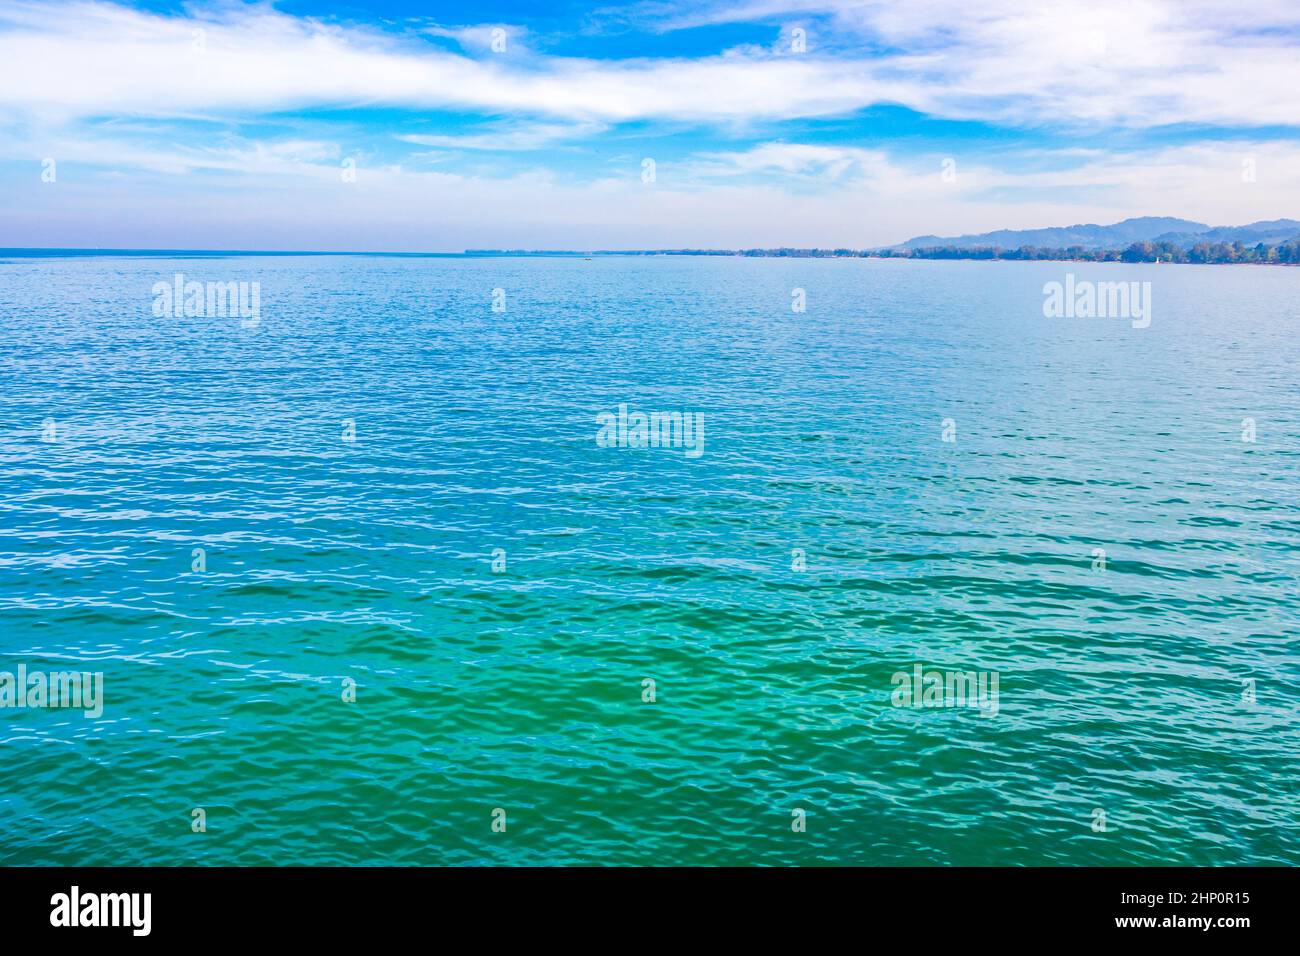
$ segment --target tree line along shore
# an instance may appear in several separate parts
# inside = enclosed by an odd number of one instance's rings
[[[1262,264],[1300,265],[1300,241],[1300,237],[1278,244],[1244,244],[1240,242],[1202,242],[1186,245],[1169,242],[1138,241],[1122,248],[1048,247],[1026,245],[1015,248],[958,246],[898,247],[871,249],[823,248],[715,249],[599,250],[585,252],[566,250],[465,250],[469,256],[549,256],[582,257],[621,255],[628,256],[708,256],[818,258],[885,258],[975,260],[1115,262],[1137,263]]]

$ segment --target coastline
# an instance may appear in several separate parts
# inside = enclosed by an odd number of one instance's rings
[[[13,247],[0,249],[0,261],[87,258],[140,258],[193,259],[255,257],[266,258],[323,257],[466,259],[514,258],[591,260],[596,258],[661,257],[813,259],[860,259],[926,261],[1023,262],[1058,262],[1079,264],[1222,265],[1298,266],[1300,258],[1275,259],[1252,257],[1228,259],[1190,259],[1125,258],[1122,254],[1093,257],[1021,254],[1024,249],[1010,250],[970,249],[961,254],[923,254],[931,251],[895,252],[884,250],[847,251],[812,249],[699,250],[599,250],[591,252],[559,250],[468,250],[457,252],[315,250],[118,249]],[[1117,250],[1098,250],[1098,253],[1113,253]]]

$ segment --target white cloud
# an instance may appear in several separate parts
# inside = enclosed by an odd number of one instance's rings
[[[550,123],[525,123],[521,124],[494,124],[487,132],[454,134],[403,134],[396,137],[399,141],[440,149],[498,151],[528,151],[594,135],[606,129],[605,124],[591,123],[566,124]]]
[[[914,97],[899,102],[940,116],[1032,124],[1110,123],[1144,126],[1185,122],[1239,126],[1300,123],[1300,92],[1295,85],[1300,7],[1294,0],[1260,0],[1245,6],[1234,0],[988,0],[963,5],[944,0],[746,0],[715,3],[655,3],[643,4],[642,25],[668,31],[710,24],[765,21],[806,28],[808,48],[850,58],[877,50],[872,76],[915,83]]]
[[[879,103],[898,103],[938,116],[1032,124],[1115,123],[1138,125],[1191,122],[1231,125],[1294,124],[1300,115],[1295,46],[1287,31],[1300,21],[1293,7],[1276,1],[1250,5],[1245,34],[1241,8],[1216,0],[993,1],[964,7],[945,0],[912,0],[907,3],[770,0],[717,9],[701,19],[721,20],[804,13],[826,15],[837,36],[819,38],[821,53],[775,56],[753,51],[698,58],[607,60],[552,57],[465,56],[446,51],[417,37],[288,16],[264,7],[226,9],[202,18],[165,17],[100,2],[51,7],[22,0],[0,0],[0,110],[19,116],[59,117],[236,114],[314,106],[387,105],[416,109],[441,107],[608,122],[658,118],[724,122],[838,114]]]
[[[523,65],[493,54],[481,59],[450,53],[422,41],[361,28],[329,26],[259,8],[223,11],[220,19],[186,19],[157,16],[98,2],[55,8],[20,2],[0,2],[0,108],[16,115],[46,117],[235,115],[313,106],[386,105],[411,108],[437,107],[556,116],[576,120],[620,121],[659,117],[729,121],[739,118],[808,116],[850,110],[864,104],[905,95],[905,84],[874,79],[865,65],[849,66],[820,61],[758,60],[721,56],[695,60],[638,60],[613,62],[567,58],[533,58]]]
[[[1111,222],[1134,215],[1172,215],[1226,226],[1300,213],[1300,144],[1289,139],[1203,143],[1121,153],[1079,148],[1016,153],[1016,168],[999,166],[988,157],[951,157],[953,177],[943,176],[945,156],[909,156],[903,152],[820,145],[768,143],[743,151],[703,154],[686,166],[683,179],[699,184],[749,178],[799,190],[790,193],[805,203],[812,186],[829,201],[866,195],[881,209],[913,210],[909,235],[930,232],[949,234],[1005,228],[1034,228],[1086,221]],[[1022,168],[1030,161],[1036,169]]]
[[[424,34],[451,39],[466,50],[481,53],[502,53],[506,52],[517,53],[525,51],[521,40],[528,33],[522,26],[502,24],[490,25],[481,24],[470,26],[450,28],[434,24],[420,29]]]
[[[810,55],[750,48],[697,59],[603,60],[449,52],[418,32],[399,34],[290,17],[267,7],[229,7],[190,19],[147,14],[102,2],[55,8],[19,0],[0,0],[0,158],[27,164],[51,155],[61,163],[58,185],[7,190],[0,244],[458,250],[465,247],[871,246],[925,233],[948,234],[1121,219],[1135,214],[1177,215],[1223,225],[1295,215],[1300,208],[1300,143],[1256,133],[1252,142],[1218,142],[1118,152],[1109,135],[1117,126],[1184,121],[1236,125],[1298,122],[1300,101],[1289,29],[1300,26],[1300,10],[1264,0],[1244,18],[1225,2],[1138,0],[1028,4],[989,0],[968,10],[935,0],[904,3],[768,0],[706,10],[700,22],[771,17],[781,25],[809,22]],[[1015,164],[998,164],[996,146],[957,159],[956,181],[942,180],[938,156],[907,152],[911,141],[797,142],[780,120],[845,113],[876,102],[902,103],[932,115],[1097,131],[1067,148],[1006,152]],[[597,181],[577,162],[568,176],[501,157],[480,157],[481,171],[464,168],[468,153],[567,149],[631,121],[645,121],[648,138],[690,123],[773,130],[774,142],[681,155],[682,138],[663,150],[654,186],[640,182],[640,151],[626,161],[602,152]],[[288,121],[280,114],[300,107],[404,107],[410,114],[400,128],[316,115]],[[442,151],[437,172],[370,156],[395,141]],[[422,121],[421,111],[442,108],[482,114],[459,135]],[[341,183],[342,158],[358,159],[358,182]],[[259,141],[248,136],[273,119],[277,135]],[[1246,157],[1255,161],[1255,183],[1240,177]],[[218,120],[201,126],[174,121],[191,116]],[[471,47],[482,37],[450,30]]]
[[[566,181],[544,170],[493,178],[359,163],[356,183],[345,184],[328,145],[259,149],[243,141],[197,153],[183,148],[147,154],[152,169],[172,168],[197,174],[249,173],[225,178],[218,189],[193,189],[188,176],[109,180],[61,163],[58,186],[39,185],[39,165],[32,162],[31,190],[13,190],[0,227],[0,246],[29,244],[182,247],[200,244],[215,248],[281,248],[457,251],[466,247],[609,248],[885,245],[927,232],[942,235],[1087,222],[1111,222],[1133,215],[1177,215],[1221,225],[1273,218],[1300,210],[1300,145],[1277,141],[1174,148],[1129,155],[1047,154],[1039,158],[1059,169],[1023,174],[958,157],[956,181],[944,182],[938,159],[848,148],[779,143],[660,165],[656,184],[641,183],[639,164],[630,163],[624,175],[588,182]],[[99,139],[88,144],[64,143],[70,154],[123,163],[133,160],[129,149]],[[1243,182],[1241,161],[1255,159],[1256,182]]]
[[[840,180],[854,170],[879,169],[886,161],[884,152],[857,148],[775,142],[760,145],[749,150],[707,153],[701,154],[690,169],[697,176],[736,176],[760,173],[774,173],[798,176],[810,176],[831,181]]]

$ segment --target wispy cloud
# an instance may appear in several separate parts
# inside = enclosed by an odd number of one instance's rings
[[[1029,124],[1112,123],[1139,126],[1185,123],[1300,126],[1300,95],[1292,81],[1300,30],[1300,7],[1291,0],[1261,0],[1246,8],[1229,0],[989,0],[964,5],[945,0],[729,0],[723,2],[652,0],[623,11],[620,15],[646,27],[668,33],[716,24],[759,22],[804,29],[809,52],[843,57],[871,52],[872,77],[912,84],[912,95],[898,101],[936,115]]]
[[[161,116],[236,114],[308,107],[378,105],[409,108],[450,108],[611,121],[663,118],[727,121],[749,117],[789,118],[842,112],[906,95],[905,83],[876,79],[867,65],[720,56],[697,59],[606,61],[571,58],[536,58],[525,66],[490,54],[480,59],[456,54],[410,37],[387,34],[370,28],[330,26],[261,8],[230,10],[205,18],[164,17],[106,4],[80,4],[59,8],[0,2],[0,109],[17,115],[71,118],[106,115]]]
[[[170,16],[105,1],[53,6],[22,0],[0,0],[0,174],[8,188],[0,244],[113,244],[147,244],[449,249],[470,246],[877,245],[928,232],[944,234],[1164,213],[1226,224],[1300,213],[1300,89],[1293,82],[1300,9],[1279,0],[1260,0],[1247,15],[1223,0],[1045,0],[1040,4],[995,0],[955,8],[948,0],[745,0],[727,3],[659,1],[622,10],[623,33],[603,34],[578,15],[571,36],[543,36],[529,24],[505,25],[506,49],[493,51],[493,25],[330,22],[290,15],[267,5],[194,5]],[[41,184],[36,165],[45,156],[61,163],[57,188]],[[643,158],[657,162],[656,182],[641,180]],[[179,221],[166,211],[183,199],[188,217]],[[355,182],[340,177],[343,164],[357,164]],[[725,38],[706,49],[701,36]]]
[[[1300,115],[1300,90],[1295,83],[1294,12],[1281,3],[1252,5],[1248,34],[1239,29],[1239,11],[1224,4],[1137,0],[1028,4],[994,0],[972,12],[933,0],[897,3],[766,2],[727,7],[694,18],[699,22],[802,13],[828,15],[831,29],[871,38],[889,52],[857,57],[841,36],[835,55],[774,56],[751,51],[694,58],[591,59],[457,54],[409,35],[293,17],[265,7],[229,8],[192,18],[156,15],[101,2],[56,7],[11,0],[0,4],[0,108],[14,114],[166,116],[370,104],[411,108],[444,107],[616,122],[652,118],[717,121],[753,118],[783,119],[842,114],[878,103],[898,103],[931,115],[1018,123],[1225,124],[1293,124]]]
[[[597,134],[608,128],[603,124],[589,122],[569,124],[543,123],[496,123],[486,132],[458,134],[402,134],[395,137],[400,141],[439,149],[513,152],[534,150],[583,139]]]

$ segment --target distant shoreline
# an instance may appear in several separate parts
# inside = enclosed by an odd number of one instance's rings
[[[455,259],[510,258],[551,258],[584,259],[619,257],[708,257],[741,258],[893,259],[935,261],[1038,262],[1236,265],[1300,265],[1300,243],[1291,242],[1275,246],[1245,246],[1239,243],[1220,243],[1207,248],[1175,249],[1153,247],[1151,243],[1137,243],[1125,249],[956,248],[946,247],[911,249],[892,248],[859,250],[844,249],[788,248],[731,250],[695,249],[632,250],[466,250],[462,252],[417,252],[359,251],[150,249],[53,248],[27,247],[0,248],[0,259],[92,258],[157,258],[322,257],[335,256],[358,257]]]
[[[1237,242],[1201,242],[1184,248],[1172,242],[1135,242],[1123,247],[1091,248],[1076,246],[1057,248],[1022,246],[1015,248],[946,246],[913,248],[895,247],[856,250],[852,249],[786,248],[730,250],[684,249],[646,250],[599,250],[588,252],[533,250],[466,250],[466,255],[472,257],[590,257],[616,255],[631,256],[711,256],[757,258],[857,258],[934,260],[1108,262],[1167,264],[1300,264],[1300,240],[1291,240],[1285,243],[1270,245],[1262,243],[1252,246]]]

